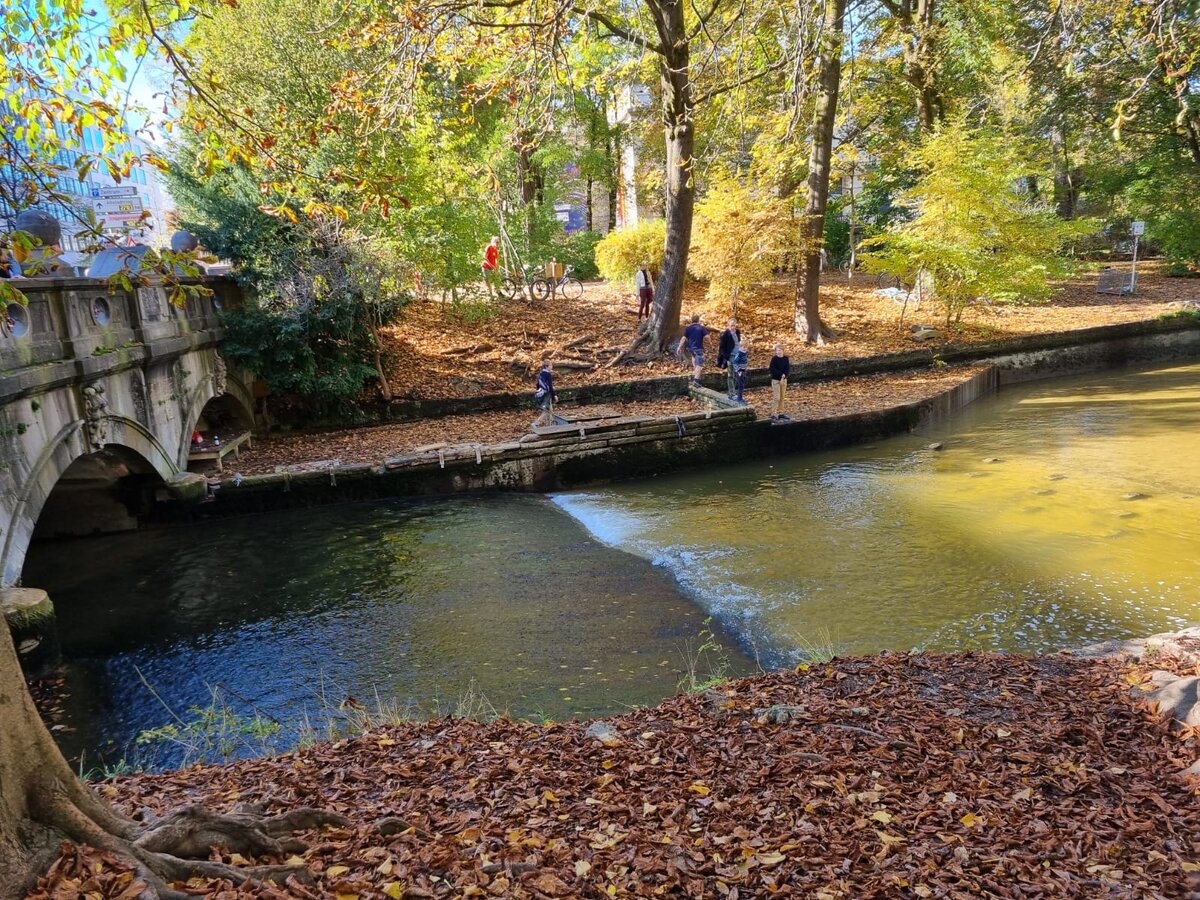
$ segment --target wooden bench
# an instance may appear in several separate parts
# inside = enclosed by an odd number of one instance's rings
[[[188,459],[189,464],[196,462],[215,462],[218,471],[223,471],[223,458],[232,452],[235,458],[239,458],[239,448],[243,443],[251,450],[253,446],[253,432],[247,431],[242,433],[218,434],[214,437],[219,439],[220,443],[206,441],[200,444],[192,444]]]

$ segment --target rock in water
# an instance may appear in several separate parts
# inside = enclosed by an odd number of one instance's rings
[[[1149,495],[1136,491],[1132,491],[1124,494],[1122,499],[1129,501],[1144,499]]]
[[[928,445],[926,449],[933,451],[939,451],[943,450],[945,445],[941,442],[935,442]]]
[[[1002,462],[1002,459],[997,457],[988,457],[983,459],[984,464],[994,464]]]

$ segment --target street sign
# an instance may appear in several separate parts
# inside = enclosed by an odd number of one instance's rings
[[[125,186],[104,186],[93,190],[92,206],[98,220],[102,220],[106,228],[133,223],[142,219],[143,207],[142,199],[136,186]]]
[[[1131,222],[1131,234],[1136,237],[1144,236],[1145,228],[1145,222],[1140,220]]]

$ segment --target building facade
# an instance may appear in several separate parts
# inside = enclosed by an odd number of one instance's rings
[[[89,244],[94,243],[87,224],[93,217],[103,225],[104,234],[123,243],[130,240],[156,247],[167,246],[170,234],[168,217],[174,208],[162,174],[155,166],[135,162],[129,177],[121,180],[122,206],[148,211],[149,215],[142,222],[128,223],[116,219],[130,217],[130,213],[109,219],[105,212],[115,207],[104,199],[119,185],[104,167],[95,168],[81,181],[76,175],[81,156],[103,151],[103,137],[99,129],[89,126],[84,129],[81,145],[58,150],[53,163],[60,169],[54,189],[64,198],[44,198],[31,205],[54,216],[61,223],[62,235],[61,248],[65,251],[86,251]],[[136,135],[127,134],[124,141],[108,152],[118,157],[130,152],[138,157],[163,155],[160,148]],[[5,191],[0,191],[0,228],[11,231],[16,215],[21,211],[8,202]],[[21,177],[20,170],[11,159],[0,158],[0,180],[15,184]],[[69,139],[65,127],[58,125],[60,143],[66,145]]]

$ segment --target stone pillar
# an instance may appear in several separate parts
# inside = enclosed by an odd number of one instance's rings
[[[47,593],[39,589],[27,588],[7,588],[0,590],[0,610],[9,629],[23,667],[28,672],[58,660],[59,649],[54,606]]]

